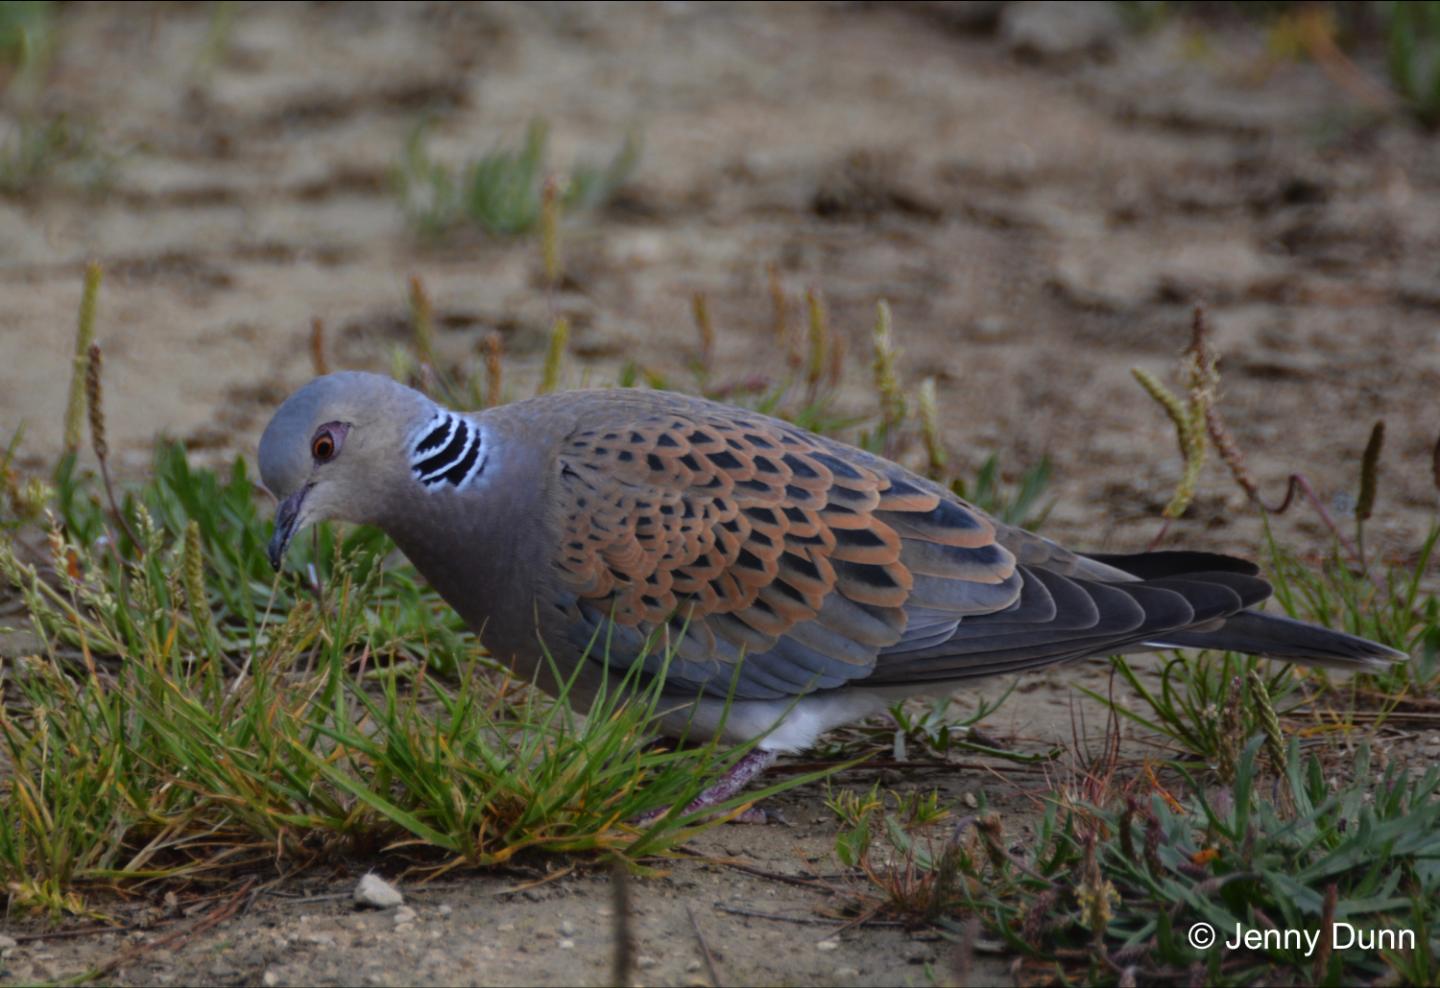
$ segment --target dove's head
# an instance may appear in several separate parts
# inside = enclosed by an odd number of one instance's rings
[[[381,523],[399,485],[396,474],[409,475],[404,446],[407,435],[436,411],[434,404],[417,392],[381,375],[344,371],[317,378],[291,395],[279,408],[262,435],[259,447],[259,469],[265,486],[279,499],[274,535],[269,546],[270,560],[278,568],[292,537],[310,523],[332,519],[362,523]]]

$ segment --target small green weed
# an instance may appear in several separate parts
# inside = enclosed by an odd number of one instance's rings
[[[959,496],[995,517],[1005,524],[1033,530],[1041,526],[1052,508],[1054,502],[1042,503],[1052,475],[1052,466],[1048,457],[1043,457],[1036,463],[1022,471],[1012,485],[1003,481],[998,454],[991,453],[982,464],[972,481],[967,483],[959,477],[951,482],[951,489]]]
[[[62,116],[41,119],[20,119],[0,141],[0,196],[18,196],[42,187],[59,186],[90,192],[102,191],[113,179],[119,157],[103,147],[91,128]]]
[[[397,171],[397,188],[402,206],[416,228],[428,236],[442,236],[467,223],[491,235],[508,236],[528,233],[539,225],[544,207],[545,183],[549,173],[547,162],[548,126],[541,120],[532,121],[519,148],[496,148],[456,170],[433,159],[427,149],[427,127],[417,127],[407,142],[403,159]],[[632,174],[641,154],[639,140],[628,136],[606,165],[577,162],[560,186],[559,205],[566,211],[583,211],[602,207]]]
[[[940,761],[959,754],[979,755],[1016,763],[1048,762],[1059,755],[1060,748],[1031,753],[1002,747],[978,729],[978,724],[995,713],[1012,695],[1016,681],[994,698],[979,697],[973,710],[961,711],[959,698],[953,696],[917,697],[894,704],[889,710],[889,718],[875,718],[827,732],[825,742],[815,749],[816,757],[827,760],[852,759],[886,753],[899,763],[918,761],[917,756]]]
[[[54,27],[56,4],[47,0],[4,0],[0,5],[0,92],[18,84],[24,88],[30,88],[48,67],[55,43]]]
[[[1179,653],[1164,663],[1155,688],[1122,656],[1111,657],[1112,666],[1135,697],[1125,703],[1080,686],[1080,690],[1123,717],[1151,731],[1174,746],[1182,757],[1194,758],[1214,770],[1223,782],[1233,778],[1243,740],[1261,732],[1270,742],[1267,752],[1277,766],[1284,767],[1284,750],[1278,717],[1287,707],[1297,705],[1295,676],[1289,666],[1273,666],[1261,659],[1229,653],[1214,655],[1204,653],[1194,658]]]
[[[1440,125],[1440,3],[1435,0],[1393,0],[1375,5],[1381,12],[1382,27],[1387,43],[1387,57],[1386,64],[1391,85],[1417,120],[1427,127],[1434,128]]]
[[[1392,696],[1433,697],[1440,691],[1440,666],[1435,657],[1440,648],[1440,609],[1431,565],[1440,536],[1440,524],[1436,524],[1412,556],[1361,571],[1336,543],[1320,566],[1309,565],[1276,541],[1266,527],[1269,564],[1266,571],[1274,586],[1276,600],[1288,615],[1315,621],[1389,645],[1411,655],[1411,661],[1357,677],[1358,686]]]
[[[858,870],[868,880],[869,888],[861,890],[860,911],[866,919],[883,915],[917,923],[934,923],[963,906],[968,896],[958,885],[963,879],[957,867],[960,857],[957,849],[938,832],[950,819],[950,811],[941,805],[938,792],[882,792],[877,785],[864,794],[851,790],[831,791],[826,803],[841,824],[835,843],[835,855],[843,866]]]

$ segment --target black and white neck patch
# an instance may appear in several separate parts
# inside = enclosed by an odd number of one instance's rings
[[[411,470],[419,482],[429,489],[446,482],[457,488],[465,486],[481,472],[486,458],[481,432],[477,425],[452,412],[441,410],[420,431],[411,451],[410,460]]]

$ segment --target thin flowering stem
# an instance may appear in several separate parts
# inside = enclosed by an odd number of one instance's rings
[[[90,343],[88,350],[88,357],[84,379],[84,390],[92,439],[92,447],[97,459],[106,496],[110,511],[116,523],[125,533],[138,556],[143,556],[145,547],[130,527],[117,502],[108,466],[108,446],[103,408],[103,396],[102,383],[103,361],[102,352],[98,343]]]

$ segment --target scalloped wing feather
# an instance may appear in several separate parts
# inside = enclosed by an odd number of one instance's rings
[[[556,569],[562,583],[578,596],[579,635],[612,617],[618,626],[636,631],[632,647],[656,629],[670,628],[672,641],[685,634],[666,674],[670,682],[724,695],[735,677],[737,696],[774,698],[838,686],[870,674],[884,651],[917,640],[939,640],[965,616],[1004,610],[1020,599],[1021,583],[1012,554],[996,541],[996,527],[985,515],[885,461],[756,413],[677,396],[651,393],[642,398],[599,404],[562,443],[557,457],[562,529]],[[927,619],[912,630],[911,610]]]

